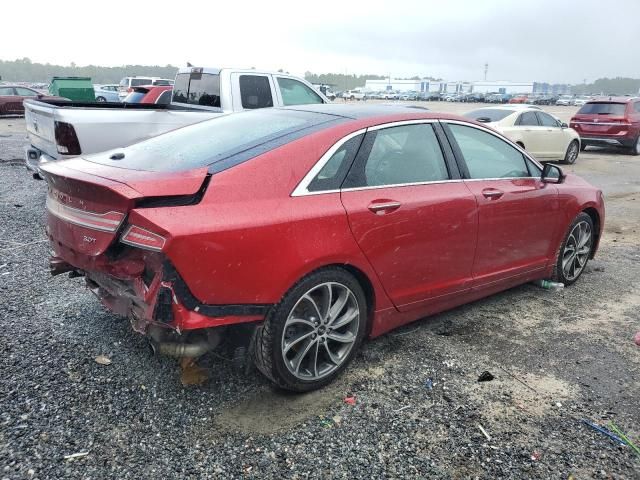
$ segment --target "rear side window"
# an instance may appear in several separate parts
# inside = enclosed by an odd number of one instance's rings
[[[530,177],[523,154],[504,141],[489,133],[476,128],[453,124],[448,125],[461,151],[468,169],[471,179],[481,179]]]
[[[239,81],[242,107],[246,109],[264,108],[273,106],[273,102],[269,78],[265,76],[249,75],[241,75]]]
[[[178,74],[175,81],[173,99],[174,102],[196,105],[214,107],[220,108],[220,84],[219,75],[215,74],[199,73],[186,73],[182,74]]]
[[[151,79],[147,78],[134,78],[136,79],[131,79],[131,87],[141,86],[144,85],[148,85],[152,83]]]
[[[430,124],[417,124],[385,128],[375,131],[368,134],[358,159],[349,173],[345,188],[400,185],[447,180],[449,176],[441,149],[433,128]]]
[[[0,96],[13,96],[14,94],[14,92],[13,87],[0,87]]]
[[[152,84],[154,85],[163,86],[167,86],[171,85],[171,82],[169,80],[161,79],[157,79],[159,80],[154,80]]]
[[[625,115],[626,103],[621,103],[595,102],[593,103],[587,103],[581,107],[577,114],[587,114],[610,115]]]
[[[499,121],[510,115],[514,113],[512,110],[500,109],[496,109],[486,108],[472,111],[465,114],[464,113],[464,117],[469,118],[476,121],[486,123]]]
[[[640,112],[640,102],[635,102],[634,104],[634,108],[635,112]]]
[[[362,134],[354,137],[343,143],[335,152],[323,167],[317,175],[310,183],[307,189],[311,192],[320,191],[335,190],[339,189],[355,157],[362,142],[364,135]]]
[[[189,170],[224,162],[235,154],[244,158],[237,163],[269,150],[265,145],[276,140],[286,143],[286,138],[292,138],[312,127],[335,120],[335,116],[316,113],[270,109],[260,109],[226,115],[174,130],[119,150],[124,153],[124,158],[117,160],[110,159],[112,152],[86,156],[87,161],[128,169],[167,172]],[[237,164],[232,162],[229,166]]]
[[[321,97],[309,87],[298,81],[293,79],[278,77],[277,80],[282,97],[284,106],[294,105],[315,104],[324,103]]]
[[[538,120],[535,113],[533,112],[523,112],[519,117],[517,121],[517,125],[522,126],[539,126]]]
[[[17,95],[24,96],[36,96],[39,94],[38,93],[32,90],[26,88],[16,87],[16,89]]]

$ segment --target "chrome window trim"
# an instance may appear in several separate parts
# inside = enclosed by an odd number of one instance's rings
[[[308,187],[311,182],[333,155],[344,143],[358,135],[363,134],[369,131],[374,131],[385,128],[417,124],[427,124],[437,123],[439,119],[417,119],[413,120],[398,121],[380,124],[358,130],[347,135],[336,142],[316,163],[299,183],[290,195],[292,197],[332,193],[336,193],[342,191],[352,191],[364,189],[381,188],[387,188],[392,187],[387,185],[383,186],[361,187],[346,189],[321,190],[312,192],[308,191]],[[445,182],[450,180],[445,181],[423,182],[393,185],[393,187],[402,186],[407,186]]]
[[[537,166],[542,170],[544,170],[542,164],[533,157],[519,145],[501,134],[489,128],[457,120],[452,120],[444,119],[440,122],[465,126],[483,131],[490,134],[503,141],[515,148],[523,154]],[[529,176],[530,177],[511,177],[499,178],[497,179],[520,178],[538,178]],[[465,179],[468,180],[495,180],[495,178],[484,178],[482,179]]]
[[[308,191],[308,187],[311,182],[341,146],[351,139],[361,134],[365,134],[368,128],[363,128],[347,135],[336,142],[333,146],[329,148],[303,178],[289,196],[294,197],[309,195],[328,193],[332,193],[340,191],[339,189],[331,190],[333,191],[324,190],[313,192]]]

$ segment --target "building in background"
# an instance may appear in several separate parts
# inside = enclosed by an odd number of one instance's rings
[[[403,92],[412,91],[432,93],[490,93],[513,94],[533,94],[533,93],[558,95],[571,93],[571,87],[567,84],[552,84],[540,82],[484,81],[465,82],[461,81],[431,80],[427,79],[417,80],[411,80],[389,78],[380,80],[367,80],[363,91],[386,91]]]

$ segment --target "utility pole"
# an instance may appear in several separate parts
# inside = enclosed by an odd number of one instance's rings
[[[490,64],[486,63],[484,65],[484,79],[486,82],[487,78],[488,70],[489,65]]]

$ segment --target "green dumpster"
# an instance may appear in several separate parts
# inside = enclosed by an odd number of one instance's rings
[[[63,97],[73,101],[82,102],[95,102],[95,94],[90,77],[53,77],[49,87],[49,93],[52,95]]]

